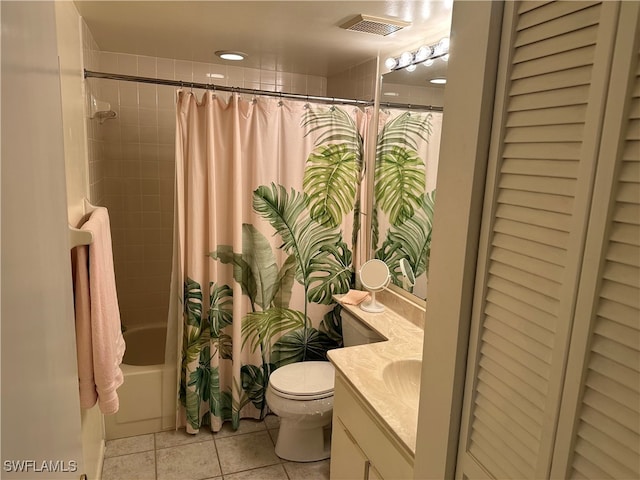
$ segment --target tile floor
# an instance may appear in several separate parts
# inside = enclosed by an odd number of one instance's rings
[[[264,421],[241,420],[239,430],[233,431],[228,422],[215,434],[203,429],[196,435],[186,434],[184,430],[163,432],[107,441],[102,476],[103,480],[287,480],[329,480],[329,460],[307,463],[288,462],[277,457],[274,450],[279,426],[279,418],[270,414]]]

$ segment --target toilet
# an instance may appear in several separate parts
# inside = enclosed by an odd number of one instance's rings
[[[281,458],[297,462],[310,462],[330,458],[330,428],[332,416],[335,371],[333,365],[324,361],[310,361],[290,364],[279,368],[271,374],[266,393],[266,401],[271,411],[280,417],[280,427],[274,452]],[[341,312],[344,347],[376,342],[383,339],[377,333],[367,327],[344,310]]]

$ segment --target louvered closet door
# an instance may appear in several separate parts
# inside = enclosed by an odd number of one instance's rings
[[[626,1],[622,6],[600,153],[585,252],[585,261],[581,277],[564,394],[552,471],[552,475],[557,478],[624,479],[640,479],[640,17],[640,3]]]
[[[598,119],[604,103],[619,4],[608,2],[526,2],[506,2],[483,217],[456,477],[461,478],[544,478],[549,475],[566,359],[566,352],[576,301],[576,284],[582,260],[587,219],[602,121]]]

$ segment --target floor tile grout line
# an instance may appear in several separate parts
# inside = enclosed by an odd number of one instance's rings
[[[157,448],[157,444],[156,433],[153,434],[154,452],[154,456],[155,480],[159,479],[158,478],[158,461]]]
[[[269,464],[256,467],[248,468],[250,469],[240,470],[236,471],[227,473],[221,473],[222,476],[228,476],[235,475],[241,473],[251,472],[252,471],[270,467],[278,466],[282,466],[286,475],[286,469],[284,469],[284,464],[282,463],[275,463],[273,464]]]
[[[209,440],[210,439],[206,439],[204,440],[196,440],[178,444],[165,446],[160,447],[156,446],[155,450],[163,450],[171,448],[179,447],[199,443],[203,443],[211,441],[213,441],[213,439]]]
[[[220,474],[223,480],[224,480],[224,474],[222,470],[222,466],[218,449],[218,446],[215,437],[215,435],[212,435],[212,439],[214,444],[214,448],[216,452],[216,456],[218,463]]]
[[[114,455],[104,456],[104,459],[114,458],[143,453],[144,453],[156,450],[154,448],[152,449],[148,449],[123,453],[122,454]]]

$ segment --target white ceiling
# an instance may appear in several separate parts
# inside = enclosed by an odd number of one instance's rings
[[[374,57],[379,53],[384,56],[399,53],[408,48],[414,48],[423,43],[434,43],[450,33],[451,1],[406,0],[380,1],[180,1],[99,1],[75,0],[78,10],[84,18],[101,50],[212,63],[224,63],[249,67],[325,76],[330,76]],[[359,13],[377,16],[392,17],[411,22],[411,26],[385,37],[342,29],[338,26]],[[249,55],[244,62],[223,61],[213,55],[216,50],[239,50]]]

